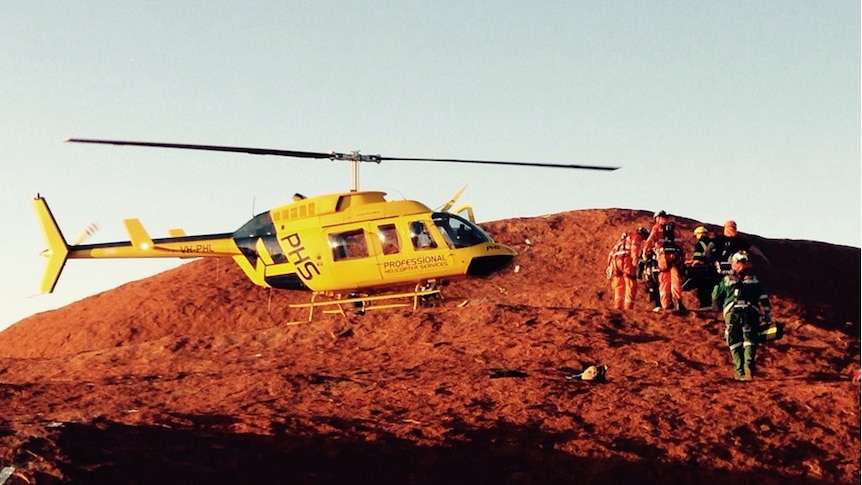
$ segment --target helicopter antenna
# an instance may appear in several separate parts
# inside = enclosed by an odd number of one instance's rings
[[[65,142],[135,146],[228,152],[261,155],[271,155],[298,158],[327,159],[335,161],[348,161],[353,164],[352,171],[351,191],[359,191],[359,163],[364,162],[380,163],[386,161],[438,162],[445,163],[476,164],[554,168],[611,171],[619,169],[619,167],[589,165],[561,164],[537,162],[482,160],[443,158],[391,157],[377,155],[364,155],[355,150],[349,153],[331,152],[315,152],[264,148],[210,145],[152,142],[75,138],[67,138]]]

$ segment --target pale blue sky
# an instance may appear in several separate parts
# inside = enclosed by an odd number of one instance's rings
[[[69,136],[269,147],[313,151],[361,151],[389,156],[492,159],[623,166],[615,173],[394,162],[363,166],[361,186],[439,206],[464,184],[469,185],[461,201],[472,203],[480,222],[590,208],[659,209],[712,224],[736,218],[741,231],[771,238],[806,239],[860,247],[860,3],[856,1],[553,1],[205,2],[24,1],[0,2],[0,134],[0,204],[0,329],[27,316],[172,268],[180,261],[69,261],[53,295],[34,297],[44,267],[43,240],[29,202],[38,191],[46,197],[69,240],[95,220],[102,228],[89,242],[127,239],[121,219],[138,216],[154,237],[166,236],[169,228],[182,227],[190,234],[233,231],[251,215],[288,201],[294,192],[327,193],[349,189],[349,166],[333,162],[139,148],[63,144]]]

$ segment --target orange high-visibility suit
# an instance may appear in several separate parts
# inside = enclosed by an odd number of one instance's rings
[[[661,304],[664,309],[672,309],[683,310],[682,297],[682,280],[680,270],[684,263],[685,257],[683,248],[684,240],[682,233],[668,215],[662,215],[657,217],[648,237],[644,244],[645,251],[650,248],[655,252],[659,268],[659,291]],[[660,311],[661,307],[653,310]]]
[[[637,261],[641,252],[642,236],[638,231],[621,234],[620,238],[614,245],[608,255],[608,275],[611,281],[611,286],[614,297],[614,307],[618,309],[632,309],[637,292]]]

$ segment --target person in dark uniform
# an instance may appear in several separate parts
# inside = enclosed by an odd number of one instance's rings
[[[708,230],[703,226],[698,226],[694,231],[696,240],[692,254],[692,259],[686,262],[686,280],[683,284],[683,291],[695,290],[700,310],[710,310],[712,306],[712,291],[718,281],[718,275],[711,262],[709,250],[709,245],[712,241]]]
[[[744,251],[762,258],[764,262],[768,263],[766,256],[757,248],[751,244],[745,239],[738,235],[736,222],[732,220],[725,221],[723,229],[723,234],[716,237],[709,245],[708,250],[710,261],[716,268],[720,274],[730,274],[731,272],[729,261],[732,255],[739,251]]]
[[[771,323],[771,310],[769,298],[754,273],[748,255],[745,251],[737,251],[731,258],[731,274],[724,276],[714,290],[712,296],[714,309],[723,311],[725,323],[725,338],[732,357],[735,380],[750,381],[755,371],[755,359],[758,342],[758,331],[761,319],[761,311],[763,322]]]
[[[638,270],[638,278],[644,282],[648,299],[650,303],[650,308],[660,308],[661,304],[658,278],[660,271],[654,251],[648,250],[639,263]]]

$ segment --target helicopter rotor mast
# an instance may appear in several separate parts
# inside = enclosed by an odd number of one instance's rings
[[[386,157],[379,155],[364,155],[355,150],[349,153],[331,152],[316,152],[263,148],[213,145],[171,143],[75,138],[67,138],[65,142],[135,146],[240,153],[258,155],[270,155],[300,158],[325,159],[348,161],[352,163],[352,172],[351,191],[358,191],[359,179],[359,163],[364,162],[380,163],[384,161],[402,161],[456,163],[483,164],[509,166],[516,166],[613,171],[621,167],[531,162],[455,159],[445,158],[391,157]]]
[[[340,153],[333,151],[329,153],[331,160],[339,160],[350,161],[352,166],[351,183],[351,192],[355,192],[358,191],[359,181],[359,164],[362,162],[371,162],[379,164],[381,160],[380,155],[362,155],[357,151],[353,151],[348,154]]]

